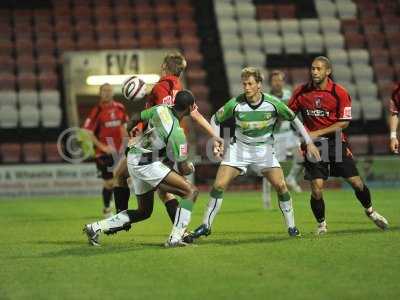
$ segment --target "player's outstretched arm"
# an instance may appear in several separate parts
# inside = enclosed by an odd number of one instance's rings
[[[301,121],[296,117],[295,118],[292,122],[293,126],[295,127],[297,131],[303,138],[307,146],[307,154],[312,157],[313,157],[318,161],[322,160],[321,159],[320,154],[318,149],[314,144],[310,136]]]
[[[393,112],[389,119],[390,135],[390,150],[394,153],[398,154],[399,152],[399,142],[397,137],[398,119],[398,114],[395,114]]]

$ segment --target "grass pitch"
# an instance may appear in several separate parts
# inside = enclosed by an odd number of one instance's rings
[[[93,198],[60,198],[0,200],[0,299],[252,299],[400,299],[400,204],[397,190],[373,190],[374,207],[390,221],[391,229],[386,232],[379,231],[365,216],[360,205],[350,190],[326,191],[327,218],[329,233],[322,237],[314,237],[315,224],[309,206],[309,193],[295,195],[295,208],[297,225],[302,232],[302,238],[292,239],[287,236],[279,209],[263,210],[260,192],[226,193],[222,209],[215,222],[212,235],[199,241],[196,246],[164,250],[161,246],[170,232],[171,225],[163,207],[158,200],[152,218],[134,226],[130,232],[123,232],[114,236],[102,238],[102,248],[89,247],[85,237],[81,232],[83,224],[99,219],[102,200]],[[209,197],[203,193],[196,204],[191,225],[192,229],[200,224],[204,207]]]

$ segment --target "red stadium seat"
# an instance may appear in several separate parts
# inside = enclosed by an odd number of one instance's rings
[[[295,4],[280,4],[282,5],[277,5],[276,9],[277,17],[280,18],[295,18],[296,16],[296,8]]]
[[[0,151],[3,163],[17,163],[21,161],[21,145],[17,143],[6,143],[0,145]]]
[[[138,20],[150,20],[153,18],[154,14],[154,10],[152,6],[148,3],[142,2],[136,3],[134,10],[135,15]]]
[[[41,143],[24,143],[22,147],[22,153],[23,161],[29,163],[37,163],[42,162],[43,151],[43,147]]]
[[[105,37],[99,36],[98,43],[99,50],[100,49],[115,49],[118,47],[117,44],[116,39],[109,37]]]
[[[54,31],[58,33],[56,34],[63,32],[71,32],[73,28],[73,25],[71,20],[69,16],[65,16],[67,17],[59,17],[55,18],[55,20]]]
[[[367,34],[366,33],[366,38],[367,44],[370,49],[380,49],[385,48],[385,38],[381,32],[372,32]]]
[[[78,50],[91,50],[98,49],[98,45],[97,42],[92,34],[88,34],[90,35],[82,36],[78,37],[77,41],[76,46]]]
[[[137,39],[133,36],[131,35],[125,36],[120,36],[122,35],[118,36],[116,43],[117,43],[117,47],[120,49],[130,49],[139,47],[139,43]]]
[[[44,54],[42,54],[38,56],[37,61],[37,66],[39,73],[49,72],[53,72],[56,70],[57,62],[54,56],[52,55]]]
[[[383,135],[379,134],[375,135],[370,135],[370,139],[372,148],[372,153],[375,154],[389,154],[389,138],[388,134]]]
[[[17,65],[18,72],[27,72],[34,73],[36,68],[36,65],[34,57],[30,54],[24,54],[26,55],[21,55],[17,56],[16,63],[16,67]]]
[[[274,19],[276,14],[276,5],[268,4],[261,4],[256,6],[256,15],[258,19]]]
[[[189,85],[194,85],[198,84],[205,85],[206,83],[206,79],[207,75],[205,71],[201,68],[192,68],[189,64],[189,67],[185,72]]]
[[[76,44],[74,40],[73,40],[71,36],[62,36],[58,35],[56,42],[56,46],[58,50],[58,51],[62,51],[75,50],[76,48]]]
[[[168,48],[179,48],[180,42],[180,41],[176,36],[172,35],[166,35],[162,34],[160,38],[160,43],[161,47]]]
[[[57,73],[48,71],[40,73],[38,78],[40,89],[44,90],[45,89],[57,89],[58,87],[58,78]]]
[[[64,159],[60,156],[59,151],[57,145],[57,143],[47,142],[44,145],[44,151],[45,161],[48,162],[62,162],[63,160]]]
[[[360,33],[360,28],[361,28],[359,20],[355,19],[344,19],[346,20],[342,20],[341,23],[342,32],[346,33]]]
[[[353,48],[360,49],[364,48],[365,46],[365,38],[363,34],[357,33],[347,33],[345,32],[344,34],[345,40],[347,47],[353,49]]]
[[[2,71],[5,71],[9,73],[13,73],[15,69],[15,62],[14,58],[10,55],[0,55],[0,63]]]
[[[290,75],[290,76],[292,79],[292,84],[296,85],[308,81],[309,75],[309,70],[306,68],[291,68],[293,69],[289,69]]]
[[[349,138],[349,144],[352,152],[356,155],[364,155],[369,153],[369,139],[368,135],[350,135]]]
[[[395,74],[394,70],[392,66],[387,64],[388,63],[383,63],[381,64],[373,64],[373,66],[374,72],[376,76],[377,82],[383,83],[384,82],[392,82],[394,79]]]
[[[18,85],[20,90],[35,90],[37,87],[37,83],[36,76],[34,73],[30,72],[22,72],[17,75],[17,77]]]
[[[370,54],[371,60],[373,64],[389,63],[390,58],[389,51],[385,49],[370,49]]]
[[[77,6],[76,4],[72,11],[72,15],[78,20],[89,18],[90,18],[92,14],[92,10],[90,6],[88,5],[82,4],[85,2],[80,2]]]
[[[399,32],[400,30],[400,16],[396,15],[395,17],[389,17],[382,19],[383,27],[384,32],[388,33],[389,32]]]
[[[141,49],[150,48],[158,48],[159,46],[159,40],[153,35],[141,35],[143,36],[139,36],[138,42]]]
[[[9,72],[5,72],[4,70],[0,72],[0,90],[14,90],[16,86],[16,77],[13,73]]]

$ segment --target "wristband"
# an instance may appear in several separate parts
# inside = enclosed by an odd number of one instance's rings
[[[396,131],[391,131],[390,134],[390,138],[393,139],[397,139],[397,135]]]

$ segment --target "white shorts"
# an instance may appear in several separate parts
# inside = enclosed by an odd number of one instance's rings
[[[248,145],[243,143],[239,141],[234,142],[236,143],[230,145],[224,157],[224,159],[220,164],[229,166],[234,167],[241,170],[241,175],[245,174],[250,167],[258,176],[262,176],[261,172],[265,169],[270,168],[280,167],[279,162],[276,157],[273,145],[269,144],[257,145]]]
[[[157,187],[161,182],[171,171],[171,169],[160,161],[156,161],[149,164],[143,165],[139,165],[140,155],[132,154],[128,154],[127,161],[128,170],[133,182],[133,187],[136,195],[141,195],[153,190],[157,188]]]
[[[285,161],[288,155],[292,155],[294,153],[291,153],[294,148],[298,148],[300,145],[300,138],[299,138],[292,130],[281,133],[274,134],[274,146],[276,150],[276,155],[278,160],[281,161]]]

